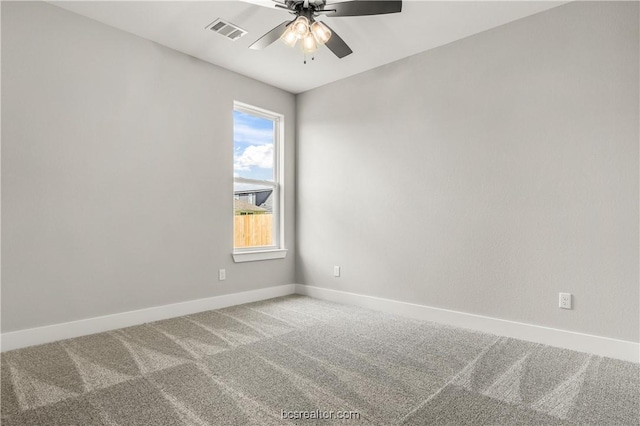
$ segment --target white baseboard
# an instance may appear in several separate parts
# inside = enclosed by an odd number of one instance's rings
[[[181,316],[209,310],[216,309],[293,294],[295,290],[295,284],[290,284],[206,298],[132,311],[40,327],[0,334],[0,346],[2,351],[6,351],[66,339],[92,334],[169,318]]]
[[[523,340],[634,362],[640,362],[640,343],[626,341],[494,318],[370,296],[298,284],[288,284],[279,286],[218,296],[109,315],[0,334],[0,349],[5,351],[72,338],[204,311],[232,306],[296,293],[322,299],[410,317],[422,320],[431,321]]]
[[[410,317],[422,320],[432,321],[474,330],[548,345],[583,352],[634,362],[640,362],[640,344],[636,342],[626,341],[546,327],[454,311],[410,303],[311,286],[296,284],[296,293],[330,301],[337,302]]]

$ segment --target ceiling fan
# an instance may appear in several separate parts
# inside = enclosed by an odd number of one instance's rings
[[[250,46],[251,49],[263,49],[280,39],[288,46],[293,47],[300,39],[303,52],[312,53],[316,51],[319,45],[324,45],[335,54],[338,58],[342,58],[352,53],[351,48],[326,24],[315,19],[319,16],[339,17],[374,15],[402,12],[402,1],[398,0],[347,1],[327,4],[325,0],[273,0],[275,7],[289,11],[295,18],[289,21],[285,21],[264,35]]]

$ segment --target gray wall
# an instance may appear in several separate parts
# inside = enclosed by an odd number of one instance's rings
[[[639,61],[638,2],[619,3],[572,3],[302,94],[298,97],[297,196],[298,280],[306,284],[638,342],[639,296],[638,266],[639,180]],[[575,310],[568,311],[557,308],[558,291],[574,293]],[[342,278],[332,278],[333,265],[342,265]]]
[[[286,166],[289,170],[285,184],[288,248],[293,250],[294,213],[293,180],[295,97],[287,93],[45,3],[2,3],[2,332],[10,331],[294,282],[294,255],[282,260],[234,264],[232,260],[232,112],[234,99],[285,114],[286,126]],[[217,268],[227,268],[227,280],[221,284],[217,279]]]

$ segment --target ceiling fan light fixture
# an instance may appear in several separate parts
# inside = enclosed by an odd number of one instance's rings
[[[310,30],[318,44],[323,45],[329,40],[332,34],[330,29],[325,25],[321,22],[316,21],[311,25]]]
[[[342,17],[384,15],[402,12],[403,0],[373,0],[351,1],[333,0],[327,5],[327,0],[273,0],[276,8],[285,10],[294,16],[293,20],[285,21],[265,34],[248,47],[255,50],[263,49],[280,39],[291,47],[295,46],[297,40],[301,40],[302,50],[306,52],[314,52],[320,45],[325,45],[337,58],[341,59],[353,53],[352,49],[348,46],[342,38],[325,24],[321,22],[316,23],[315,18],[319,16],[328,17]],[[262,0],[258,3],[267,2]],[[255,0],[244,0],[251,2]]]
[[[304,16],[299,16],[291,25],[295,34],[298,39],[302,39],[308,35],[309,31],[309,19]]]
[[[293,25],[290,25],[280,38],[286,45],[290,47],[294,47],[298,39],[298,38],[293,28]]]
[[[308,33],[307,36],[302,39],[302,49],[304,53],[312,53],[316,51],[317,49],[317,45],[316,40],[312,33]]]

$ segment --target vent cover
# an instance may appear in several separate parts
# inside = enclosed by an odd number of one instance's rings
[[[228,22],[221,19],[217,19],[205,28],[219,34],[233,41],[237,40],[246,34],[248,32],[233,24]]]

